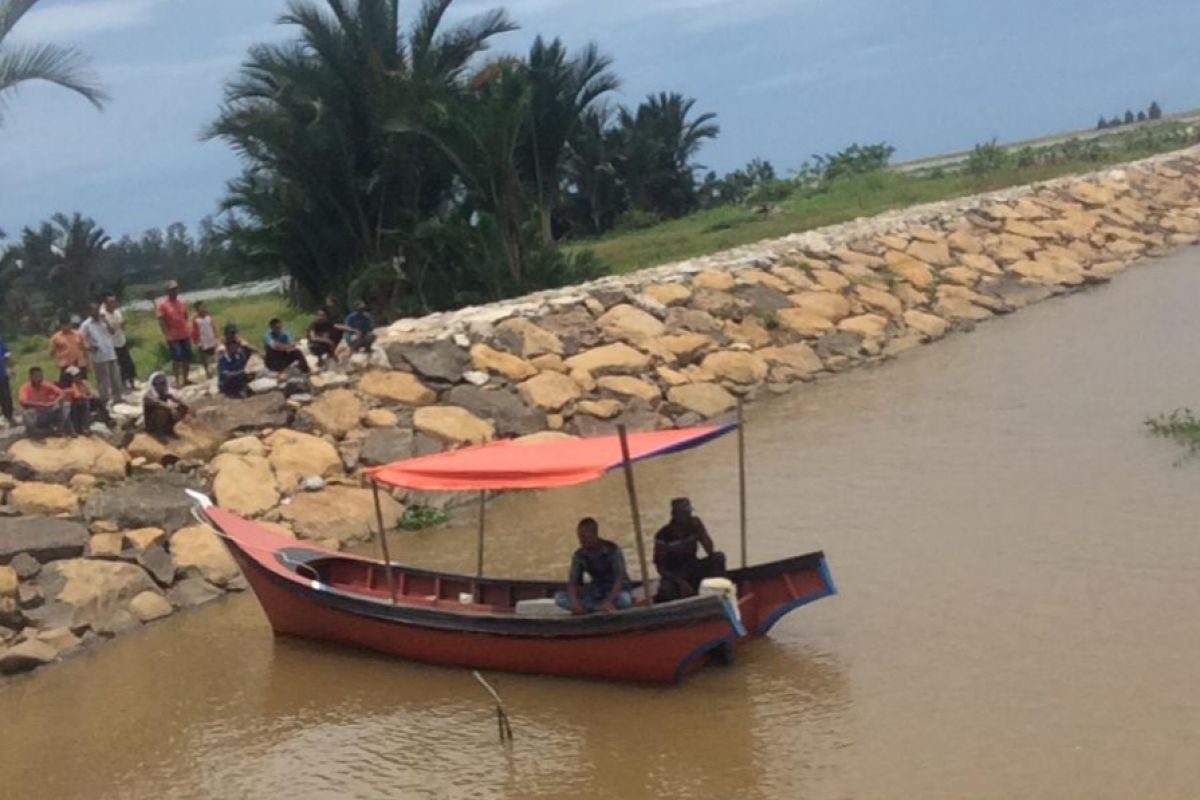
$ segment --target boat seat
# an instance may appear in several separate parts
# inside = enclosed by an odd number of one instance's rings
[[[515,606],[515,612],[518,616],[541,617],[551,617],[570,616],[570,611],[562,608],[551,598],[519,600]]]

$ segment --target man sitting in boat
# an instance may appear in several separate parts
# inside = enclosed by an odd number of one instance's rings
[[[656,533],[654,548],[654,562],[661,580],[654,602],[666,602],[695,595],[703,578],[724,576],[725,572],[725,557],[722,552],[716,551],[712,540],[701,520],[695,515],[689,498],[672,499],[670,521]],[[703,547],[707,557],[697,558],[697,547]]]
[[[617,544],[599,537],[599,526],[595,519],[589,517],[581,520],[577,527],[577,535],[580,546],[575,552],[571,563],[567,590],[558,592],[555,598],[557,605],[576,614],[584,614],[599,611],[610,611],[629,608],[632,604],[628,576],[622,551]],[[585,575],[589,578],[590,582],[584,583]]]

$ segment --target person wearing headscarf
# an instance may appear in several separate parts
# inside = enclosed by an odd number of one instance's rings
[[[146,433],[161,439],[175,436],[175,426],[189,413],[189,408],[183,401],[177,392],[171,389],[166,373],[160,371],[152,374],[143,398],[143,408]]]

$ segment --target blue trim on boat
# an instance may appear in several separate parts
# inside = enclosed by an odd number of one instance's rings
[[[761,624],[757,632],[761,636],[765,636],[773,626],[783,616],[799,607],[836,593],[827,589],[822,589],[799,597],[780,607]]]
[[[822,555],[819,565],[819,571],[822,578],[828,589],[829,595],[836,595],[838,591],[827,562],[826,558]]]
[[[736,640],[736,636],[731,635],[707,642],[701,645],[692,651],[681,660],[675,669],[672,680],[678,683],[686,673],[687,667],[696,659],[724,645],[731,644]]]
[[[735,632],[738,637],[743,637],[747,635],[747,631],[733,602],[727,597],[722,597],[721,600],[728,619]]]

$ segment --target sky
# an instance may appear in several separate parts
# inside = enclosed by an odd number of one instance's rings
[[[833,152],[851,143],[889,142],[900,159],[960,150],[990,139],[1010,140],[1093,126],[1100,113],[1110,116],[1157,101],[1169,112],[1200,107],[1200,50],[1194,43],[1200,24],[1200,2],[1190,0],[735,0],[456,0],[453,19],[503,5],[523,28],[497,40],[497,50],[522,52],[536,34],[561,37],[572,49],[594,40],[612,57],[624,85],[612,100],[633,106],[648,93],[670,89],[697,98],[696,110],[716,112],[722,135],[700,152],[699,162],[723,173],[757,157],[768,158],[784,174],[817,153]],[[102,113],[63,89],[28,84],[0,110],[0,224],[10,235],[59,211],[91,215],[114,237],[181,220],[190,226],[216,210],[226,181],[240,170],[237,158],[221,141],[202,141],[202,132],[218,111],[224,82],[235,73],[250,44],[289,37],[288,29],[275,24],[285,0],[43,0],[15,29],[11,41],[51,41],[84,49],[113,99]]]

